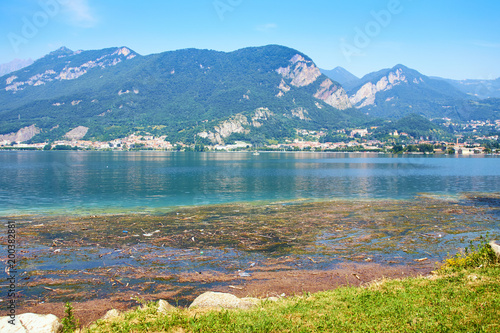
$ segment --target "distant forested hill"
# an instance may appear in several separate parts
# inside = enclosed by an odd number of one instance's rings
[[[322,75],[311,59],[297,50],[275,45],[263,47],[248,48],[229,53],[207,50],[187,49],[146,56],[141,56],[125,47],[91,51],[73,51],[63,48],[51,53],[28,67],[0,78],[0,134],[10,133],[34,124],[41,131],[33,140],[57,139],[78,125],[89,128],[86,138],[103,140],[124,136],[138,130],[169,136],[175,140],[191,141],[197,136],[215,142],[222,142],[233,134],[271,138],[280,138],[291,136],[295,128],[333,128],[364,122],[367,116],[352,108],[345,92],[339,84]]]

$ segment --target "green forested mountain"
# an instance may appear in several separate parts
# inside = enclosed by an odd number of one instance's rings
[[[38,141],[60,138],[71,129],[80,126],[89,128],[85,139],[113,139],[141,130],[160,135],[167,135],[173,140],[192,141],[196,136],[220,143],[233,134],[266,138],[282,138],[294,133],[295,128],[328,129],[364,122],[366,118],[361,112],[352,108],[345,92],[339,84],[322,75],[310,58],[296,50],[276,45],[263,47],[248,48],[229,53],[207,50],[187,49],[146,56],[141,56],[125,47],[91,51],[73,51],[63,48],[51,53],[28,67],[0,78],[0,134],[12,133],[33,124],[42,131],[31,140]]]
[[[397,131],[400,133],[405,133],[414,138],[427,138],[434,141],[445,140],[450,140],[452,137],[448,130],[448,129],[437,125],[422,116],[414,114],[410,114],[402,118],[394,121],[388,121],[374,131],[375,134],[385,136]]]
[[[258,143],[271,139],[284,140],[294,138],[297,129],[332,130],[384,124],[384,119],[398,120],[413,113],[429,119],[448,117],[458,121],[500,119],[500,104],[498,99],[475,100],[442,80],[432,79],[402,65],[366,75],[347,93],[339,83],[322,74],[310,58],[297,50],[277,45],[268,46],[247,48],[228,53],[209,50],[188,49],[143,56],[125,47],[86,51],[77,51],[61,48],[38,60],[29,66],[0,78],[0,141],[15,134],[24,141],[40,142],[64,138],[72,129],[79,128],[69,136],[95,140],[109,140],[126,136],[135,132],[146,132],[155,135],[166,135],[169,141],[220,143],[243,139]],[[340,70],[342,80],[349,76],[348,72]]]

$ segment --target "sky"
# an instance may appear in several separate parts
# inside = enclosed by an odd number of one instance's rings
[[[211,49],[221,51],[233,51],[244,47],[277,44],[297,49],[312,58],[318,67],[328,70],[340,66],[360,77],[371,72],[401,64],[427,75],[456,79],[494,79],[500,77],[500,0],[463,1],[459,0],[312,0],[308,1],[288,0],[133,0],[0,0],[0,63],[6,63],[16,59],[37,59],[62,46],[75,50],[87,50],[126,46],[143,55],[187,48]]]

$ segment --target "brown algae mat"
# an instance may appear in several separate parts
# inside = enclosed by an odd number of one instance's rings
[[[96,319],[110,307],[125,308],[136,305],[138,301],[164,299],[175,305],[186,305],[202,292],[208,290],[226,291],[241,296],[267,296],[286,295],[330,289],[346,284],[357,285],[379,278],[409,276],[428,273],[435,268],[436,262],[466,246],[469,241],[487,233],[493,238],[500,236],[500,193],[468,193],[454,198],[422,195],[412,200],[361,200],[261,202],[178,208],[166,213],[89,216],[21,216],[0,218],[1,222],[15,220],[18,245],[17,253],[19,277],[18,284],[20,309],[61,312],[65,301],[75,302],[77,311],[86,304],[96,308]],[[0,243],[5,246],[7,238],[0,235]]]

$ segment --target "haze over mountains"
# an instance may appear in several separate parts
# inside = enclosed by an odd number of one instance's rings
[[[255,142],[294,137],[296,129],[333,130],[373,124],[376,116],[382,119],[398,119],[415,113],[428,118],[477,119],[500,117],[498,100],[479,101],[463,91],[457,85],[442,79],[430,78],[402,65],[369,74],[360,79],[341,68],[322,72],[309,57],[297,50],[277,45],[247,48],[228,53],[209,50],[188,49],[143,56],[126,47],[87,51],[73,51],[66,48],[58,49],[28,66],[0,78],[0,134],[18,133],[22,128],[27,134],[22,139],[37,141],[62,138],[70,131],[78,127],[76,138],[109,140],[139,131],[168,136],[171,141],[191,142],[196,139],[211,143],[223,143],[228,140],[240,139]]]
[[[33,63],[33,59],[14,59],[14,60],[8,63],[4,64],[0,64],[0,76],[2,76],[21,69],[30,65]]]
[[[436,79],[443,80],[449,83],[461,91],[471,96],[476,97],[480,99],[491,98],[500,98],[500,77],[495,80],[455,80],[439,78],[436,77]]]

